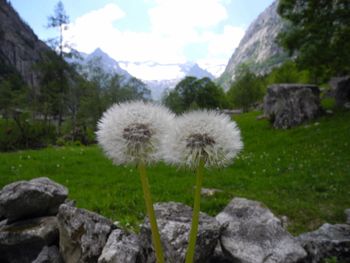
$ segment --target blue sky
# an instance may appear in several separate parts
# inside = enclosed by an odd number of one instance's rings
[[[138,63],[152,61],[162,64],[181,63],[188,61],[196,62],[216,75],[221,73],[249,25],[274,0],[87,0],[83,1],[71,0],[62,0],[63,4],[71,22],[65,32],[65,39],[79,51],[89,53],[99,47],[118,61],[122,61],[121,65],[136,76],[145,79],[155,79],[157,73],[165,76],[161,78],[171,78],[177,74],[173,69],[164,67],[152,72],[152,69]],[[11,3],[21,16],[33,29],[40,39],[45,40],[57,34],[55,30],[46,28],[47,17],[53,13],[57,0],[11,0]]]

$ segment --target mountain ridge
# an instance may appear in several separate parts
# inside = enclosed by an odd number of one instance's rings
[[[228,89],[235,78],[235,71],[240,64],[247,64],[250,70],[254,73],[260,75],[268,73],[273,68],[279,65],[288,58],[288,55],[276,42],[277,35],[285,28],[286,22],[277,14],[278,0],[276,0],[268,7],[251,23],[246,32],[239,45],[235,50],[222,74],[217,80],[224,88],[226,90]]]
[[[20,16],[10,3],[5,0],[0,0],[0,61],[6,65],[15,68],[22,78],[29,86],[34,87],[39,86],[40,78],[40,74],[33,69],[37,63],[44,60],[46,52],[52,52],[52,49],[42,42],[30,27]]]
[[[89,54],[77,51],[82,59],[75,58],[73,59],[68,59],[68,63],[76,63],[82,66],[87,65],[86,63],[93,62],[94,59],[102,69],[107,73],[114,74],[118,74],[124,76],[126,80],[135,77],[125,69],[124,69],[122,65],[128,63],[136,63],[140,66],[144,64],[149,67],[166,66],[174,66],[178,67],[182,75],[175,78],[165,79],[146,80],[141,78],[138,78],[150,89],[152,94],[152,98],[156,100],[160,100],[163,93],[165,89],[171,89],[175,87],[178,82],[182,79],[187,76],[193,76],[199,78],[207,77],[211,79],[216,78],[211,73],[206,70],[202,68],[196,63],[192,62],[180,63],[175,63],[163,64],[153,61],[139,62],[117,61],[100,48],[96,48],[94,51]]]

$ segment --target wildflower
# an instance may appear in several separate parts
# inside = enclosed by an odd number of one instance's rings
[[[197,236],[199,220],[201,189],[202,184],[204,167],[211,167],[215,166],[220,167],[226,166],[231,163],[233,159],[243,147],[241,140],[240,133],[234,122],[230,121],[229,117],[213,111],[196,111],[185,114],[177,119],[175,129],[172,130],[164,143],[163,155],[165,160],[171,163],[188,166],[192,168],[196,168],[196,184],[191,229],[185,263],[193,262],[194,253]]]
[[[116,164],[125,164],[132,163],[137,164],[143,189],[146,207],[151,226],[152,236],[152,240],[156,253],[156,258],[158,263],[164,262],[164,258],[158,229],[146,172],[145,163],[150,163],[160,159],[160,146],[166,133],[170,128],[171,123],[173,116],[167,109],[161,106],[140,102],[128,102],[130,103],[116,104],[104,113],[98,124],[97,139],[108,157]]]
[[[240,133],[235,123],[231,121],[228,116],[212,111],[194,111],[179,117],[176,122],[176,127],[170,131],[169,136],[165,138],[166,142],[163,151],[163,156],[166,161],[173,164],[178,164],[188,166],[193,168],[198,166],[200,158],[204,158],[206,167],[224,167],[230,164],[239,151],[242,149],[243,145],[241,140]]]
[[[142,102],[128,102],[130,103],[116,104],[104,113],[98,124],[97,138],[99,143],[102,147],[109,158],[116,164],[138,163],[141,159],[143,162],[150,163],[159,160],[160,156],[159,152],[161,140],[169,129],[173,116],[167,109],[161,106]]]

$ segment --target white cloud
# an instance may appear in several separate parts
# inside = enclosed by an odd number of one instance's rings
[[[83,16],[77,18],[73,23],[69,24],[68,29],[65,33],[65,39],[74,44],[78,50],[89,53],[106,41],[110,41],[109,39],[110,37],[114,38],[119,32],[113,27],[113,22],[125,17],[125,13],[115,4],[108,4],[101,9],[92,11],[83,15]]]
[[[121,63],[120,66],[124,68],[126,70],[131,74],[135,76],[143,76],[144,81],[145,80],[150,80],[171,79],[175,79],[183,77],[183,72],[182,74],[181,69],[178,65],[172,64],[166,64],[144,63]]]
[[[191,38],[191,34],[196,35],[198,29],[205,29],[216,25],[227,18],[228,15],[224,5],[221,4],[219,0],[205,0],[207,1],[199,0],[155,0],[157,6],[149,10],[149,12],[152,27],[155,32],[177,38],[182,37]],[[191,40],[190,38],[185,40]]]
[[[219,56],[223,55],[227,57],[231,56],[236,47],[238,47],[240,40],[243,38],[245,31],[242,27],[225,26],[222,34],[213,34],[208,44],[208,49],[209,55],[214,56]]]
[[[147,31],[141,32],[134,32],[116,27],[114,23],[124,18],[127,23],[128,16],[117,4],[109,4],[100,9],[85,14],[71,23],[64,37],[74,44],[76,49],[90,54],[95,48],[99,47],[118,61],[155,61],[159,63],[182,63],[186,61],[185,48],[189,44],[194,47],[196,43],[207,46],[208,53],[205,58],[201,58],[202,64],[206,64],[208,69],[215,68],[213,73],[217,75],[218,67],[208,66],[211,60],[213,64],[220,62],[220,68],[223,68],[222,63],[226,63],[243,35],[244,29],[227,25],[221,29],[222,33],[216,31],[228,17],[225,5],[228,0],[153,0],[154,6],[148,10],[151,28]],[[167,79],[178,75],[178,68],[167,66],[152,68],[131,63],[124,67],[137,77],[144,79]]]

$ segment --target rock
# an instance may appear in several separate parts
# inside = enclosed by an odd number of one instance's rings
[[[280,128],[284,129],[292,127],[313,119],[320,115],[321,111],[319,95],[320,91],[318,87],[313,85],[295,84],[276,84],[268,87],[267,94],[264,99],[264,114],[268,116],[271,122],[275,128]]]
[[[284,215],[280,217],[282,227],[286,230],[288,229],[289,224],[289,220],[287,216]]]
[[[330,84],[334,92],[336,103],[337,106],[340,107],[346,107],[346,103],[350,103],[350,76],[345,76],[347,77],[341,77],[333,78],[330,80]]]
[[[242,198],[234,198],[224,210],[215,217],[222,224],[229,224],[223,232],[220,239],[223,252],[230,257],[232,262],[245,263],[288,263],[297,262],[306,256],[306,252],[282,226],[280,220],[271,213],[271,211],[258,202],[249,200]]]
[[[138,236],[132,233],[128,233],[120,229],[116,229],[110,234],[106,244],[103,249],[101,255],[98,260],[98,263],[136,263],[145,262],[145,259],[143,259],[141,246],[140,245]]]
[[[4,187],[0,192],[0,209],[9,222],[12,222],[21,219],[52,215],[57,214],[58,208],[65,200],[68,194],[68,190],[63,186],[52,181],[52,180],[42,177],[44,178],[39,178],[28,181],[20,181],[12,183]]]
[[[350,224],[350,209],[346,209],[344,212],[346,217],[346,223],[349,224]]]
[[[192,208],[180,203],[170,202],[168,203],[157,203],[154,208],[163,246],[166,262],[184,262],[185,256],[187,250],[189,234],[191,226],[192,214]],[[220,224],[214,218],[200,212],[200,220],[196,246],[194,260],[194,262],[208,262],[217,244],[221,230]],[[140,242],[145,254],[147,258],[147,262],[155,262],[155,257],[151,239],[151,228],[147,217],[144,223],[141,227],[140,236]]]
[[[332,225],[327,223],[322,225],[318,230],[300,235],[297,239],[307,252],[308,256],[304,262],[309,263],[319,263],[324,262],[325,258],[335,257],[341,262],[350,262],[350,226],[345,224],[340,224]]]
[[[109,235],[114,228],[113,222],[95,213],[82,209],[76,208],[65,204],[61,204],[57,217],[58,218],[60,238],[60,251],[65,263],[90,262],[97,262],[100,255]]]
[[[12,224],[2,226],[0,229],[0,262],[23,263],[31,262],[36,259],[44,247],[58,244],[59,235],[58,232],[58,225],[56,217],[43,217],[23,221],[19,221]]]
[[[218,242],[217,246],[216,246],[214,251],[210,258],[209,263],[232,263],[232,260],[227,256],[225,254],[222,250],[220,242]]]
[[[257,120],[261,120],[268,119],[268,116],[264,115],[266,114],[262,114],[256,117]]]
[[[223,191],[219,189],[209,188],[202,188],[201,191],[201,195],[206,197],[210,197],[215,195],[215,194],[223,192]]]
[[[49,247],[45,246],[41,251],[38,256],[32,263],[64,263],[60,255],[59,250],[57,246],[53,246]]]

